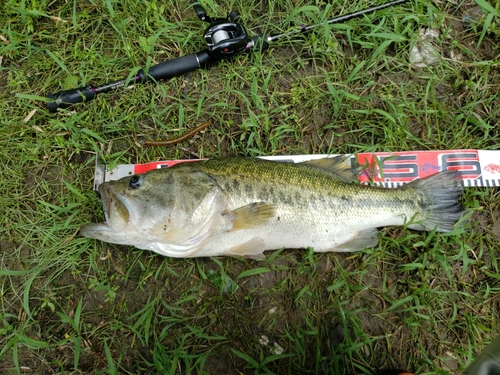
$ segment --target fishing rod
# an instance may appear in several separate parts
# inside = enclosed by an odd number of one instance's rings
[[[256,50],[264,51],[269,48],[271,43],[283,38],[306,33],[325,24],[323,23],[307,26],[303,25],[296,29],[285,33],[269,36],[261,35],[250,37],[241,21],[239,12],[232,10],[226,18],[211,18],[199,3],[195,1],[192,5],[199,19],[210,24],[203,34],[207,48],[199,52],[169,60],[150,67],[147,71],[141,68],[135,76],[99,86],[93,86],[89,85],[78,88],[47,95],[49,101],[45,102],[50,112],[57,112],[58,108],[66,108],[76,103],[93,100],[99,94],[108,92],[123,87],[128,84],[143,83],[154,81],[169,79],[201,68],[205,68],[221,60],[227,59],[242,53],[250,53]],[[383,9],[405,3],[410,0],[393,0],[386,3],[332,18],[325,23],[329,24],[339,23]]]

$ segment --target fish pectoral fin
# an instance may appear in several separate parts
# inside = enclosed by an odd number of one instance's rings
[[[354,234],[352,239],[336,247],[332,251],[345,252],[350,252],[359,251],[371,247],[375,247],[378,242],[378,232],[376,228],[370,228],[370,229],[359,231]]]
[[[223,214],[230,217],[232,224],[231,230],[237,230],[255,228],[265,225],[271,218],[275,216],[276,208],[273,204],[265,202],[256,202],[240,207],[232,211]]]
[[[259,237],[255,237],[242,244],[233,247],[228,250],[224,255],[235,256],[243,256],[243,257],[257,260],[261,260],[267,257],[263,254],[265,243],[263,239]]]
[[[323,158],[302,162],[299,164],[307,165],[328,172],[338,179],[344,182],[349,183],[357,180],[362,170],[362,169],[359,165],[352,166],[349,158],[343,155],[333,157],[329,158]]]

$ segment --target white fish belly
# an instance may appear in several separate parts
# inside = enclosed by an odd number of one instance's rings
[[[261,227],[257,228],[230,231],[221,230],[214,234],[205,245],[198,256],[243,255],[261,254],[263,251],[284,248],[303,248],[312,247],[316,252],[335,251],[348,251],[339,248],[344,244],[355,239],[362,232],[368,229],[391,225],[404,225],[407,215],[411,216],[411,212],[400,212],[394,213],[382,211],[378,212],[367,212],[348,214],[325,213],[325,214],[311,212],[297,213],[280,210],[275,217]]]

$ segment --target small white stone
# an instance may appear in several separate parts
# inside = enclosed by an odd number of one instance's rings
[[[269,342],[269,338],[265,335],[261,335],[259,339],[259,343],[263,346],[267,346]]]
[[[274,342],[274,351],[273,349],[274,354],[279,355],[283,353],[284,351],[284,350],[278,343]]]
[[[432,39],[439,37],[439,33],[437,30],[427,29],[421,29],[419,33],[420,37],[415,43],[413,47],[410,52],[410,62],[413,66],[421,68],[429,66],[438,63],[440,60],[440,55],[436,49],[432,44]]]

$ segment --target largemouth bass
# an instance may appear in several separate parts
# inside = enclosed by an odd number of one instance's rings
[[[377,245],[377,227],[406,225],[417,230],[451,231],[463,214],[460,198],[463,191],[456,172],[442,172],[395,189],[381,188],[351,183],[359,174],[360,170],[346,165],[341,157],[316,160],[299,164],[250,158],[234,158],[182,163],[169,168],[156,170],[101,184],[99,188],[107,223],[85,225],[80,232],[84,236],[112,243],[130,245],[171,257],[242,256],[256,258],[263,257],[263,251],[284,248],[302,248],[313,247],[316,252],[339,251],[356,251]]]

